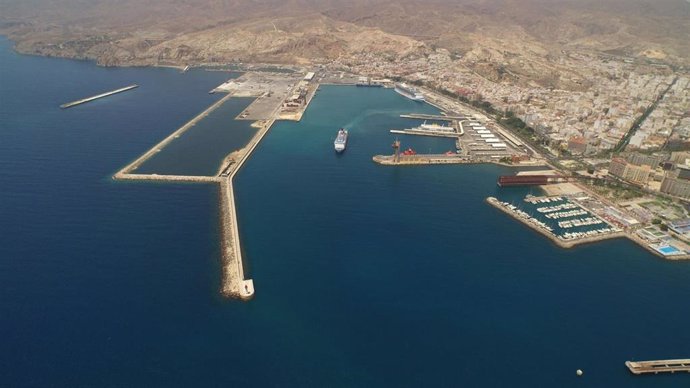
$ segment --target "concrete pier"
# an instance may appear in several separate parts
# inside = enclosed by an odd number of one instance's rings
[[[668,360],[640,361],[626,361],[625,364],[627,366],[631,373],[638,375],[652,373],[656,374],[661,373],[690,372],[690,359],[672,359]]]
[[[438,137],[457,138],[460,134],[456,132],[454,133],[438,131],[419,129],[404,129],[400,130],[396,129],[391,129],[389,133],[399,134],[414,135],[423,136]]]
[[[413,119],[426,120],[447,121],[462,120],[466,120],[471,119],[470,117],[460,116],[446,116],[442,115],[420,114],[411,113],[409,114],[401,114],[400,117],[403,118]]]
[[[126,87],[115,90],[97,95],[68,103],[60,105],[60,108],[65,109],[72,107],[92,101],[102,98],[110,96],[116,94],[131,90],[138,87],[138,85],[134,84]]]
[[[483,162],[469,159],[465,156],[457,154],[418,154],[416,155],[400,155],[399,161],[395,162],[395,157],[391,155],[377,155],[372,158],[373,162],[383,165],[419,165],[442,164],[478,164]]]

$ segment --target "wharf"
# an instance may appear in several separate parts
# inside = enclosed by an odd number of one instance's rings
[[[391,155],[376,155],[371,159],[375,162],[382,165],[418,165],[441,164],[476,164],[481,162],[470,160],[467,157],[456,154],[449,155],[443,154],[425,154],[423,155],[400,155],[399,160],[395,162],[395,157]]]
[[[126,87],[115,90],[97,95],[68,103],[60,105],[60,109],[66,109],[92,101],[102,98],[134,89],[138,87],[137,83]]]
[[[389,133],[400,134],[413,135],[424,136],[439,137],[456,138],[461,135],[456,132],[437,131],[422,129],[404,129],[400,130],[396,129],[392,129]]]
[[[426,120],[449,121],[460,120],[466,120],[470,118],[463,116],[446,116],[442,115],[420,114],[411,113],[409,114],[401,114],[400,117],[403,118],[413,119]]]
[[[281,111],[278,116],[279,120],[291,121],[295,121],[299,122],[306,111],[308,107],[316,93],[318,89],[320,84],[314,84],[310,85],[308,90],[304,104],[295,111]]]
[[[661,373],[690,372],[690,359],[672,359],[668,360],[640,361],[626,361],[625,364],[632,373],[637,375],[642,374],[652,373],[656,374]]]

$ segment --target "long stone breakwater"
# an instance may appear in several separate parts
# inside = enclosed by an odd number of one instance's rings
[[[134,89],[138,87],[138,85],[134,84],[126,87],[115,90],[97,95],[68,103],[60,105],[60,109],[65,109],[69,108],[89,102],[116,94],[128,91]]]
[[[221,234],[222,268],[223,277],[221,291],[224,296],[247,300],[252,298],[255,292],[253,280],[245,278],[244,262],[240,242],[233,183],[234,177],[272,126],[275,120],[270,120],[258,122],[258,131],[246,146],[242,149],[231,153],[225,160],[216,176],[192,176],[148,174],[132,173],[147,160],[160,151],[168,144],[224,103],[232,95],[228,95],[217,102],[174,132],[135,160],[124,167],[112,177],[116,180],[179,182],[192,183],[214,183],[219,184],[220,191],[219,202],[221,217]]]

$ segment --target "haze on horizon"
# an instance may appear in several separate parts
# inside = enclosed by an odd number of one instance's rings
[[[15,41],[19,52],[93,59],[103,64],[152,64],[157,57],[174,62],[196,63],[212,61],[257,61],[299,63],[325,62],[357,52],[367,51],[400,57],[444,47],[456,56],[483,49],[506,50],[497,46],[514,47],[517,55],[558,55],[561,49],[603,51],[633,56],[644,56],[677,64],[690,64],[690,3],[686,0],[359,0],[343,2],[334,0],[156,0],[144,2],[137,0],[3,0],[0,4],[0,32]],[[490,59],[497,55],[477,53]]]

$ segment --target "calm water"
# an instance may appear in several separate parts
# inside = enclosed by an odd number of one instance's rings
[[[219,98],[206,92],[228,77],[222,73],[193,71],[183,75],[168,69],[104,69],[90,63],[14,55],[7,40],[0,43],[0,387],[225,386],[520,386],[675,387],[690,384],[689,375],[632,377],[622,363],[627,359],[690,357],[690,308],[690,263],[667,263],[621,240],[564,251],[482,202],[490,194],[518,202],[524,189],[497,190],[496,175],[508,171],[494,166],[381,167],[370,162],[373,154],[390,152],[390,128],[410,125],[396,115],[411,111],[435,111],[379,88],[322,87],[301,123],[276,124],[238,176],[236,190],[243,243],[258,294],[250,304],[220,299],[217,191],[214,186],[112,182],[110,175]],[[139,89],[61,112],[58,104],[131,83],[141,84]],[[453,148],[448,140],[401,138],[404,145],[426,152]],[[339,126],[350,128],[349,150],[339,157],[332,152],[332,141]],[[575,378],[576,368],[584,369],[585,377]]]
[[[255,99],[251,98],[231,98],[185,132],[138,168],[135,172],[146,174],[150,173],[174,175],[215,175],[224,159],[229,153],[245,146],[258,129],[251,127],[251,121],[233,119]]]

